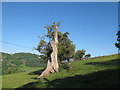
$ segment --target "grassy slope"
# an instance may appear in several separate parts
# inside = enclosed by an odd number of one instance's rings
[[[62,69],[60,70],[62,71],[57,74],[51,74],[50,76],[43,78],[41,78],[40,80],[34,79],[40,74],[38,69],[33,72],[27,72],[14,74],[3,76],[3,88],[38,88],[58,88],[56,87],[62,88],[81,87],[81,88],[88,87],[118,87],[119,77],[119,73],[118,73],[120,70],[119,66],[120,64],[120,60],[118,59],[118,55],[113,55],[109,56],[105,56],[105,57],[89,59],[81,61],[73,62],[68,66],[71,68],[64,70],[66,69]],[[42,72],[42,71],[43,70],[39,71]]]
[[[31,74],[31,76],[27,74],[31,72],[30,71],[27,72],[17,73],[3,76],[2,79],[2,88],[16,88],[22,85],[32,82],[37,81],[32,78],[38,77],[36,75],[32,76]],[[38,70],[37,68],[36,70]]]

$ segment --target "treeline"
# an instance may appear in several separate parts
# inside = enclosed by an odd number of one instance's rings
[[[5,74],[11,74],[12,73],[24,71],[25,70],[20,69],[21,66],[32,67],[44,67],[42,68],[46,67],[46,61],[40,58],[39,55],[28,53],[16,53],[14,54],[2,53],[2,72],[3,76]]]

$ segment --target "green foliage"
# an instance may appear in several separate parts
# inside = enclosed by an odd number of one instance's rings
[[[117,43],[116,41],[115,45],[120,51],[120,31],[119,29],[116,35],[117,35]],[[120,28],[120,25],[119,26]]]
[[[69,70],[70,69],[70,65],[67,63],[62,63],[64,64],[60,64],[60,72],[64,70]]]
[[[77,50],[74,57],[74,60],[81,60],[85,54],[86,51],[83,49],[81,50]]]
[[[62,34],[58,34],[59,41],[58,50],[58,60],[63,61],[64,60],[68,60],[69,63],[69,59],[73,57],[75,53],[75,45],[71,43],[73,42],[69,40],[71,39],[68,39],[68,34],[70,33],[67,32],[63,34],[61,33]]]
[[[53,25],[45,25],[47,26],[43,27],[47,29],[47,35],[45,35],[41,37],[39,35],[40,40],[39,44],[36,49],[35,47],[34,49],[39,51],[41,53],[40,57],[45,60],[49,60],[50,58],[50,54],[52,53],[52,49],[50,41],[51,42],[54,38],[55,28],[56,26],[60,26],[61,21],[57,23],[55,22],[51,23],[53,22],[50,23]],[[49,42],[46,42],[45,39],[46,38],[50,39],[49,40]]]
[[[87,54],[86,53],[85,58],[90,58],[91,56],[91,54]]]
[[[47,35],[42,36],[44,37],[39,37],[40,39],[39,46],[38,44],[37,48],[34,49],[38,50],[41,54],[40,57],[46,60],[49,60],[50,58],[50,54],[52,53],[52,49],[50,41],[51,42],[54,38],[55,26],[58,25],[56,26],[60,26],[61,21],[57,23],[55,22],[52,23],[51,21],[51,25],[46,25],[45,27],[47,30]],[[73,42],[68,38],[69,33],[68,32],[64,33],[63,33],[59,31],[58,34],[58,43],[59,41],[58,46],[58,60],[60,61],[64,60],[68,60],[68,62],[70,58],[72,58],[75,53],[75,45],[71,43]],[[48,42],[44,40],[46,39],[44,38],[48,38],[49,41]]]

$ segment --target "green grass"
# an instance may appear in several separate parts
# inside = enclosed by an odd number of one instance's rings
[[[36,80],[32,78],[34,78],[38,76],[36,75],[28,75],[29,72],[30,74],[29,70],[28,72],[24,72],[12,74],[3,76],[2,79],[2,88],[16,88],[20,86],[31,82],[35,82]],[[37,68],[37,70],[38,70],[38,69]]]
[[[3,88],[110,88],[119,87],[119,76],[120,66],[119,68],[120,62],[120,58],[119,60],[117,53],[116,55],[104,56],[104,57],[88,59],[80,61],[73,62],[69,65],[67,67],[69,68],[65,69],[61,68],[59,73],[55,74],[51,74],[51,75],[40,79],[36,79],[34,78],[38,77],[43,70],[39,70],[37,69],[33,71],[31,71],[20,73],[8,75],[2,77],[2,82]]]

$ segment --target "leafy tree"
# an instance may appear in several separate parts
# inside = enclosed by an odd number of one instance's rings
[[[47,28],[48,32],[48,33],[49,34],[44,36],[48,37],[50,42],[47,43],[52,45],[49,46],[51,46],[51,47],[46,48],[48,49],[47,50],[42,48],[45,48],[43,46],[47,47],[46,46],[46,44],[42,39],[43,43],[42,43],[39,45],[38,45],[41,50],[36,49],[40,52],[43,50],[43,54],[45,54],[50,56],[48,57],[44,57],[48,59],[47,63],[47,67],[46,68],[38,78],[38,79],[42,77],[47,76],[52,73],[58,73],[59,71],[59,66],[57,56],[58,56],[57,52],[58,54],[58,26],[61,24],[57,23],[58,24],[52,23],[52,25],[50,26],[47,25],[45,28]],[[48,54],[49,50],[48,52],[49,49],[51,52],[50,48],[51,50],[51,48],[52,47],[52,53],[50,53]]]
[[[90,58],[91,56],[91,54],[87,54],[86,53],[85,58]]]
[[[116,41],[115,45],[120,51],[120,31],[119,29],[116,35],[117,35],[117,43]],[[119,26],[120,28],[120,25]]]
[[[63,60],[67,60],[69,63],[69,59],[73,57],[75,53],[75,45],[71,43],[73,42],[69,40],[71,39],[68,39],[68,37],[69,33],[67,32],[63,34],[62,33],[58,34],[59,42],[60,42],[58,46],[58,61],[59,59],[62,63]]]
[[[86,51],[83,49],[81,50],[77,50],[74,57],[74,60],[81,60],[85,54]]]
[[[75,50],[71,50],[71,48],[75,49],[74,46],[75,45],[70,44],[73,42],[69,40],[71,39],[68,39],[68,35],[69,33],[67,32],[63,34],[64,33],[58,32],[58,27],[59,27],[61,22],[55,23],[57,22],[53,22],[53,24],[51,21],[51,25],[46,25],[45,27],[47,30],[47,35],[42,36],[44,37],[40,37],[39,36],[40,40],[39,44],[37,48],[34,49],[38,50],[41,54],[40,57],[47,60],[47,67],[38,78],[42,78],[41,77],[49,75],[51,73],[55,73],[59,72],[59,68],[58,59],[61,61],[67,59],[69,62],[69,57],[70,59],[73,55],[71,54],[75,54],[72,52]],[[44,39],[48,38],[49,40],[48,42]]]
[[[39,36],[40,40],[39,44],[37,48],[34,49],[38,50],[41,54],[40,57],[46,60],[49,60],[50,58],[50,54],[52,53],[52,49],[50,41],[51,42],[54,38],[54,34],[55,30],[54,29],[55,25],[60,26],[61,21],[57,23],[55,22],[51,23],[53,22],[50,23],[53,25],[45,25],[47,26],[43,27],[47,29],[47,35],[45,35],[42,37]],[[68,62],[70,58],[72,58],[75,53],[75,45],[71,43],[73,42],[68,38],[69,33],[68,32],[64,33],[63,33],[59,31],[58,34],[58,43],[59,41],[58,46],[58,59],[61,63],[63,60],[68,60]],[[49,41],[48,42],[44,39],[48,38]]]

